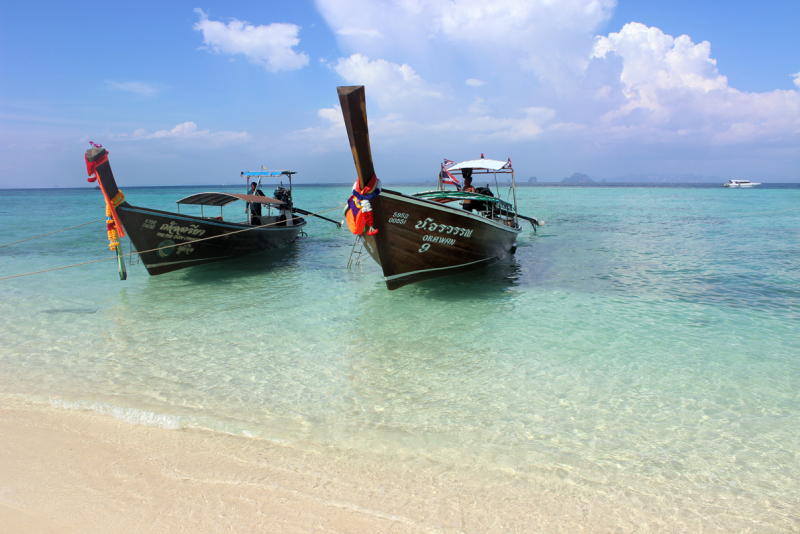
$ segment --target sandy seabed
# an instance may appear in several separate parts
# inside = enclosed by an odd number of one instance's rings
[[[309,452],[271,442],[197,430],[172,430],[129,424],[95,412],[65,410],[21,402],[5,402],[0,409],[0,487],[0,524],[4,533],[319,532],[446,532],[647,532],[686,531],[687,523],[678,528],[666,518],[676,510],[659,510],[634,500],[624,503],[605,498],[595,499],[507,482],[476,482],[474,478],[444,467],[399,464],[388,467],[377,462],[333,451]],[[692,532],[740,531],[735,523],[726,524],[696,518]]]

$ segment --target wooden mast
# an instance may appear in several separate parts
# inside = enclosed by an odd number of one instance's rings
[[[366,184],[375,174],[371,153],[369,138],[364,86],[341,86],[337,89],[345,123],[358,177],[358,186],[361,191]]]

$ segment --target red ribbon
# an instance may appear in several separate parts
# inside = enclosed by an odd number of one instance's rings
[[[356,184],[356,190],[360,195],[364,195],[369,194],[373,192],[376,186],[377,182],[377,178],[376,174],[373,174],[372,178],[365,184],[363,188],[358,188],[358,181]]]
[[[89,177],[87,181],[91,182],[95,182],[97,180],[96,167],[103,163],[108,162],[108,153],[106,152],[102,157],[97,160],[90,162],[85,154],[85,160],[87,169],[87,173]]]
[[[98,178],[96,168],[100,165],[108,162],[108,151],[104,155],[95,161],[91,162],[89,161],[87,156],[85,154],[85,159],[87,170],[89,177],[86,181],[95,182]],[[99,185],[107,202],[110,207],[115,228],[117,230],[119,237],[125,237],[124,229],[119,219],[114,205],[111,198],[110,199],[104,188],[102,182],[99,182]],[[113,228],[108,227],[108,231]]]

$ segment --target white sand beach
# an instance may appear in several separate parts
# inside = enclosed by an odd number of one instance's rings
[[[506,482],[480,483],[451,469],[432,469],[423,462],[391,470],[362,458],[351,458],[346,454],[305,452],[259,440],[192,430],[170,430],[129,424],[89,411],[71,411],[24,403],[7,404],[0,411],[2,439],[2,532],[29,533],[302,532],[672,532],[676,526],[668,519],[676,513],[697,532],[736,532],[753,526],[743,517],[719,513],[719,503],[708,503],[708,518],[674,509],[675,502],[656,496],[635,495],[610,497],[599,486],[593,498],[570,491],[568,482],[561,493],[530,484],[517,484],[511,471]]]
[[[345,457],[325,458],[312,453],[298,458],[292,449],[253,440],[198,431],[172,430],[131,425],[88,411],[65,411],[28,405],[3,409],[0,416],[4,447],[2,451],[2,522],[13,532],[65,533],[150,532],[438,532],[572,531],[578,524],[592,531],[602,531],[603,516],[612,511],[540,495],[535,502],[495,487],[477,487],[444,473],[432,478],[416,477],[412,468],[400,474]]]

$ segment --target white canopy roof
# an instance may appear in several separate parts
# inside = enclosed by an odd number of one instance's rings
[[[506,167],[507,163],[506,161],[502,161],[487,159],[478,159],[476,160],[472,160],[459,163],[448,168],[447,170],[451,171],[466,169],[485,169],[493,171],[497,171]]]

